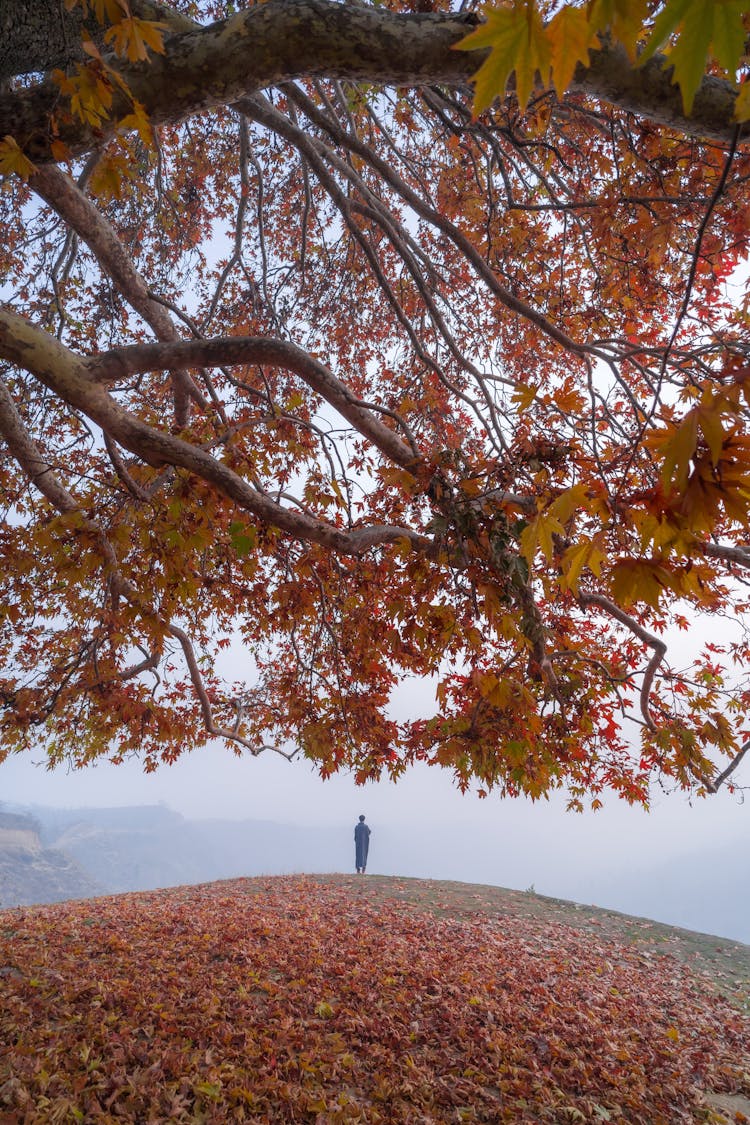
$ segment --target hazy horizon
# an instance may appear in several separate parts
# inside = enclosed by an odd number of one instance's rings
[[[713,797],[688,800],[684,795],[656,793],[650,811],[631,807],[612,796],[598,812],[567,813],[562,793],[538,802],[459,794],[447,772],[434,767],[416,767],[399,781],[356,786],[351,776],[341,775],[323,781],[306,761],[288,762],[276,755],[240,758],[213,746],[146,775],[136,760],[113,766],[106,762],[67,773],[33,765],[30,758],[14,757],[0,764],[0,803],[73,809],[164,805],[190,820],[269,821],[313,833],[326,828],[337,835],[336,870],[349,871],[353,864],[352,830],[359,814],[364,813],[372,829],[370,872],[494,884],[616,909],[717,933],[710,920],[733,908],[734,896],[745,898],[745,887],[737,884],[737,866],[748,849],[748,816],[741,795],[721,791]],[[717,876],[728,855],[733,865],[717,906]],[[750,942],[750,912],[746,929],[725,935]],[[684,903],[672,901],[683,887]]]

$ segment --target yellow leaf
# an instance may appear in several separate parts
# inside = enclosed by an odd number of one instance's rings
[[[23,179],[28,180],[32,173],[36,170],[36,166],[27,158],[12,136],[6,135],[0,142],[0,174],[15,173]]]
[[[558,94],[562,95],[569,86],[578,63],[587,66],[589,61],[589,49],[596,41],[596,34],[587,17],[587,10],[566,5],[555,16],[547,27],[547,36],[550,43],[551,55],[552,81]]]
[[[415,494],[419,487],[414,475],[406,470],[395,466],[384,466],[378,469],[378,474],[383,483],[394,488],[405,491],[410,494]]]
[[[58,139],[51,141],[50,148],[52,155],[57,162],[65,162],[71,159],[72,157],[70,150],[66,144]]]
[[[716,59],[732,79],[744,52],[745,34],[743,24],[743,17],[746,7],[744,0],[724,0],[720,3],[715,0],[667,0],[654,21],[653,29],[641,58],[645,62],[676,34],[675,42],[665,49],[673,72],[672,81],[680,87],[685,112],[690,114],[695,94],[705,74],[709,54]]]
[[[590,504],[588,494],[588,486],[583,484],[577,484],[564,491],[554,500],[549,509],[564,525],[577,510],[589,510]]]
[[[521,412],[527,409],[534,400],[538,391],[538,386],[532,385],[517,384],[512,393],[512,400],[517,409]]]
[[[519,539],[520,553],[531,567],[533,562],[537,547],[539,547],[547,560],[551,560],[554,553],[554,541],[553,536],[564,532],[563,526],[552,512],[548,511],[538,514],[524,529]]]
[[[127,115],[120,120],[118,127],[121,131],[135,130],[139,135],[141,139],[148,148],[153,148],[153,134],[149,118],[142,103],[135,101],[132,113]]]
[[[561,588],[577,593],[580,576],[585,566],[596,575],[600,577],[602,564],[606,558],[598,543],[597,538],[592,540],[585,539],[567,549],[562,560],[562,567],[563,573],[559,581]]]
[[[642,560],[624,559],[615,564],[612,572],[611,587],[612,596],[617,603],[626,607],[638,602],[643,602],[657,609],[665,588],[671,584],[671,576],[668,571],[657,563]]]
[[[517,693],[517,685],[506,678],[500,679],[492,672],[482,672],[477,674],[477,686],[481,695],[493,706],[499,709],[506,709]]]
[[[85,53],[100,63],[102,62],[101,54],[97,46],[92,40],[83,38],[81,46],[84,52]]]
[[[721,400],[714,399],[709,403],[698,408],[697,412],[699,425],[710,452],[713,466],[716,467],[720,459],[726,437],[721,420]]]
[[[90,188],[93,194],[104,201],[121,198],[123,194],[123,186],[125,182],[132,179],[133,175],[132,166],[123,153],[113,153],[104,156],[93,171],[90,181]]]
[[[130,16],[130,12],[128,0],[93,0],[93,6],[97,20],[102,25],[109,23],[115,23]],[[86,0],[83,1],[85,6]]]
[[[674,1041],[678,1041],[680,1037],[679,1032],[673,1025],[667,1031],[667,1036]]]
[[[161,29],[168,27],[164,22],[143,20],[136,17],[122,18],[107,30],[104,37],[106,42],[113,44],[114,51],[120,57],[126,57],[130,62],[147,61],[149,48],[157,53],[163,54],[165,49]]]
[[[639,39],[642,33],[644,23],[648,16],[648,0],[595,0],[590,18],[593,32],[608,31],[614,39],[625,47],[631,60],[635,59]]]
[[[545,30],[538,12],[532,0],[516,0],[512,7],[490,10],[484,23],[457,44],[455,49],[470,50],[490,47],[490,54],[474,77],[475,89],[474,112],[479,113],[490,106],[496,97],[504,95],[511,72],[515,72],[517,99],[522,110],[526,107],[538,73],[545,84],[548,78],[550,53]]]
[[[664,462],[662,469],[662,478],[666,488],[670,486],[674,475],[677,486],[681,491],[686,487],[691,461],[695,454],[697,443],[698,421],[697,411],[693,408],[677,427],[670,427],[670,435],[662,447]]]

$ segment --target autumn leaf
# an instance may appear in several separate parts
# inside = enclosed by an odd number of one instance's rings
[[[535,799],[563,788],[572,808],[605,792],[646,804],[653,783],[704,795],[740,770],[750,692],[746,571],[750,571],[750,323],[736,283],[750,259],[750,210],[745,145],[732,113],[748,114],[745,83],[738,88],[739,6],[692,0],[493,4],[481,25],[450,3],[434,19],[405,2],[361,6],[318,0],[301,24],[294,5],[244,5],[223,24],[207,1],[160,7],[165,27],[118,0],[59,6],[64,57],[47,58],[43,42],[21,43],[25,0],[7,0],[5,58],[31,68],[0,82],[2,213],[0,340],[0,582],[0,757],[33,751],[53,768],[138,757],[148,772],[215,742],[253,756],[265,748],[308,759],[324,778],[344,770],[364,784],[429,761],[446,769],[459,788]],[[718,654],[709,675],[694,676],[682,652],[702,644],[710,614],[738,623],[736,645]],[[685,86],[703,81],[716,97],[695,99],[691,117],[675,114],[668,72],[635,63],[647,40],[647,53],[665,48]],[[466,85],[473,58],[450,49],[473,26],[464,47],[486,53],[476,93],[492,111],[476,119]],[[311,1079],[298,1115],[348,1113]],[[337,988],[320,981],[304,993],[305,1019],[324,1001],[342,1016]],[[393,693],[406,683],[431,701],[394,718]],[[216,1075],[206,1076],[190,1115],[210,1117]],[[643,754],[633,754],[629,716],[644,718]]]
[[[596,32],[605,31],[625,47],[631,59],[635,59],[640,38],[642,37],[644,24],[648,18],[649,8],[647,0],[594,0],[590,16],[591,25]]]
[[[298,876],[234,880],[2,912],[0,958],[4,967],[0,1017],[7,1045],[0,1060],[3,1113],[32,1122],[93,1120],[105,1114],[124,1121],[302,1121],[321,1114],[345,1121],[367,1120],[373,1108],[393,1125],[411,1125],[417,1113],[449,1122],[466,1106],[476,1121],[497,1121],[499,1087],[517,1122],[697,1120],[705,1110],[705,1089],[740,1089],[748,1067],[748,1017],[721,989],[710,987],[695,949],[639,918],[621,920],[562,902],[549,907],[537,896],[422,880],[378,879]],[[309,998],[330,995],[334,980],[338,1002]]]
[[[496,97],[503,96],[511,73],[515,73],[515,86],[519,104],[522,109],[527,105],[538,73],[544,83],[547,77],[550,61],[550,49],[541,19],[535,5],[527,0],[516,0],[511,7],[491,9],[486,12],[486,21],[457,44],[457,50],[473,50],[485,47],[490,48],[490,54],[474,77],[475,89],[475,112],[480,113],[491,105]]]
[[[153,132],[150,120],[142,104],[136,101],[133,105],[132,112],[122,117],[118,123],[118,129],[123,132],[134,130],[147,148],[152,148],[154,143]]]
[[[743,0],[724,0],[720,3],[710,0],[668,0],[655,18],[653,28],[642,55],[642,62],[648,61],[677,31],[676,42],[667,48],[667,55],[673,70],[673,81],[680,86],[685,112],[690,114],[694,97],[705,71],[707,59],[711,56],[733,77],[743,53],[746,35],[743,23],[745,8]]]
[[[563,525],[552,510],[540,513],[530,521],[521,534],[519,542],[521,556],[532,566],[537,549],[541,549],[542,553],[547,561],[551,560],[554,553],[554,535],[564,533]]]
[[[145,61],[148,57],[149,49],[159,54],[165,53],[162,31],[167,26],[164,22],[145,20],[135,17],[121,18],[105,31],[105,41],[111,44],[116,54],[121,57],[125,57],[132,62]]]
[[[564,5],[555,15],[547,27],[547,35],[550,45],[551,71],[552,81],[559,95],[568,89],[577,64],[587,65],[589,60],[589,51],[596,43],[596,29],[591,23],[587,9]]]
[[[663,457],[662,479],[668,487],[674,478],[678,489],[683,490],[686,486],[691,462],[696,450],[698,435],[698,410],[691,410],[678,425],[672,427],[663,435],[658,436]]]
[[[613,596],[619,604],[627,606],[642,602],[655,608],[659,607],[660,601],[672,583],[672,575],[659,563],[645,560],[623,559],[615,563],[612,569],[611,586]]]
[[[588,568],[597,578],[601,576],[602,566],[606,559],[605,554],[601,548],[601,539],[597,538],[592,539],[582,538],[579,542],[566,549],[562,559],[562,573],[560,584],[562,588],[577,594],[580,580],[584,568]]]
[[[35,166],[23,153],[12,136],[6,135],[0,142],[0,174],[14,173],[27,180],[35,170]]]

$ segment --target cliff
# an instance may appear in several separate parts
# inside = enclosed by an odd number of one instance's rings
[[[41,842],[39,824],[31,817],[0,811],[0,908],[62,901],[75,898],[82,898],[104,893],[104,889],[98,884],[69,856],[59,849],[44,847]]]

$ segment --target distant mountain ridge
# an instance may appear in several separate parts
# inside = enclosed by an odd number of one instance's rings
[[[98,883],[72,858],[56,848],[44,847],[41,840],[39,822],[30,816],[0,811],[0,907],[58,902],[73,898],[82,898],[104,893],[104,888]]]
[[[6,837],[10,846],[11,818],[18,823],[14,831],[23,835],[24,847],[3,849],[5,876],[0,882],[0,905],[27,905],[95,894],[147,890],[241,876],[341,869],[345,843],[351,834],[337,829],[312,828],[259,821],[188,820],[173,810],[160,806],[63,809],[36,807],[0,814],[7,819]],[[62,884],[57,888],[28,879],[30,854],[43,852],[49,861],[79,871],[84,878],[70,881],[69,894],[62,894]]]
[[[188,819],[164,805],[74,809],[13,805],[0,810],[5,820],[0,839],[0,907],[48,902],[252,876],[299,873],[354,872],[353,819],[330,826],[291,825],[259,820]],[[540,894],[611,909],[750,943],[750,899],[746,892],[746,848],[740,842],[674,858],[635,863],[623,851],[622,866],[607,873],[587,871],[585,863],[541,861],[527,875],[504,846],[488,835],[467,848],[459,826],[436,826],[434,832],[414,831],[408,824],[374,824],[369,873],[449,880],[522,889],[535,884]]]

